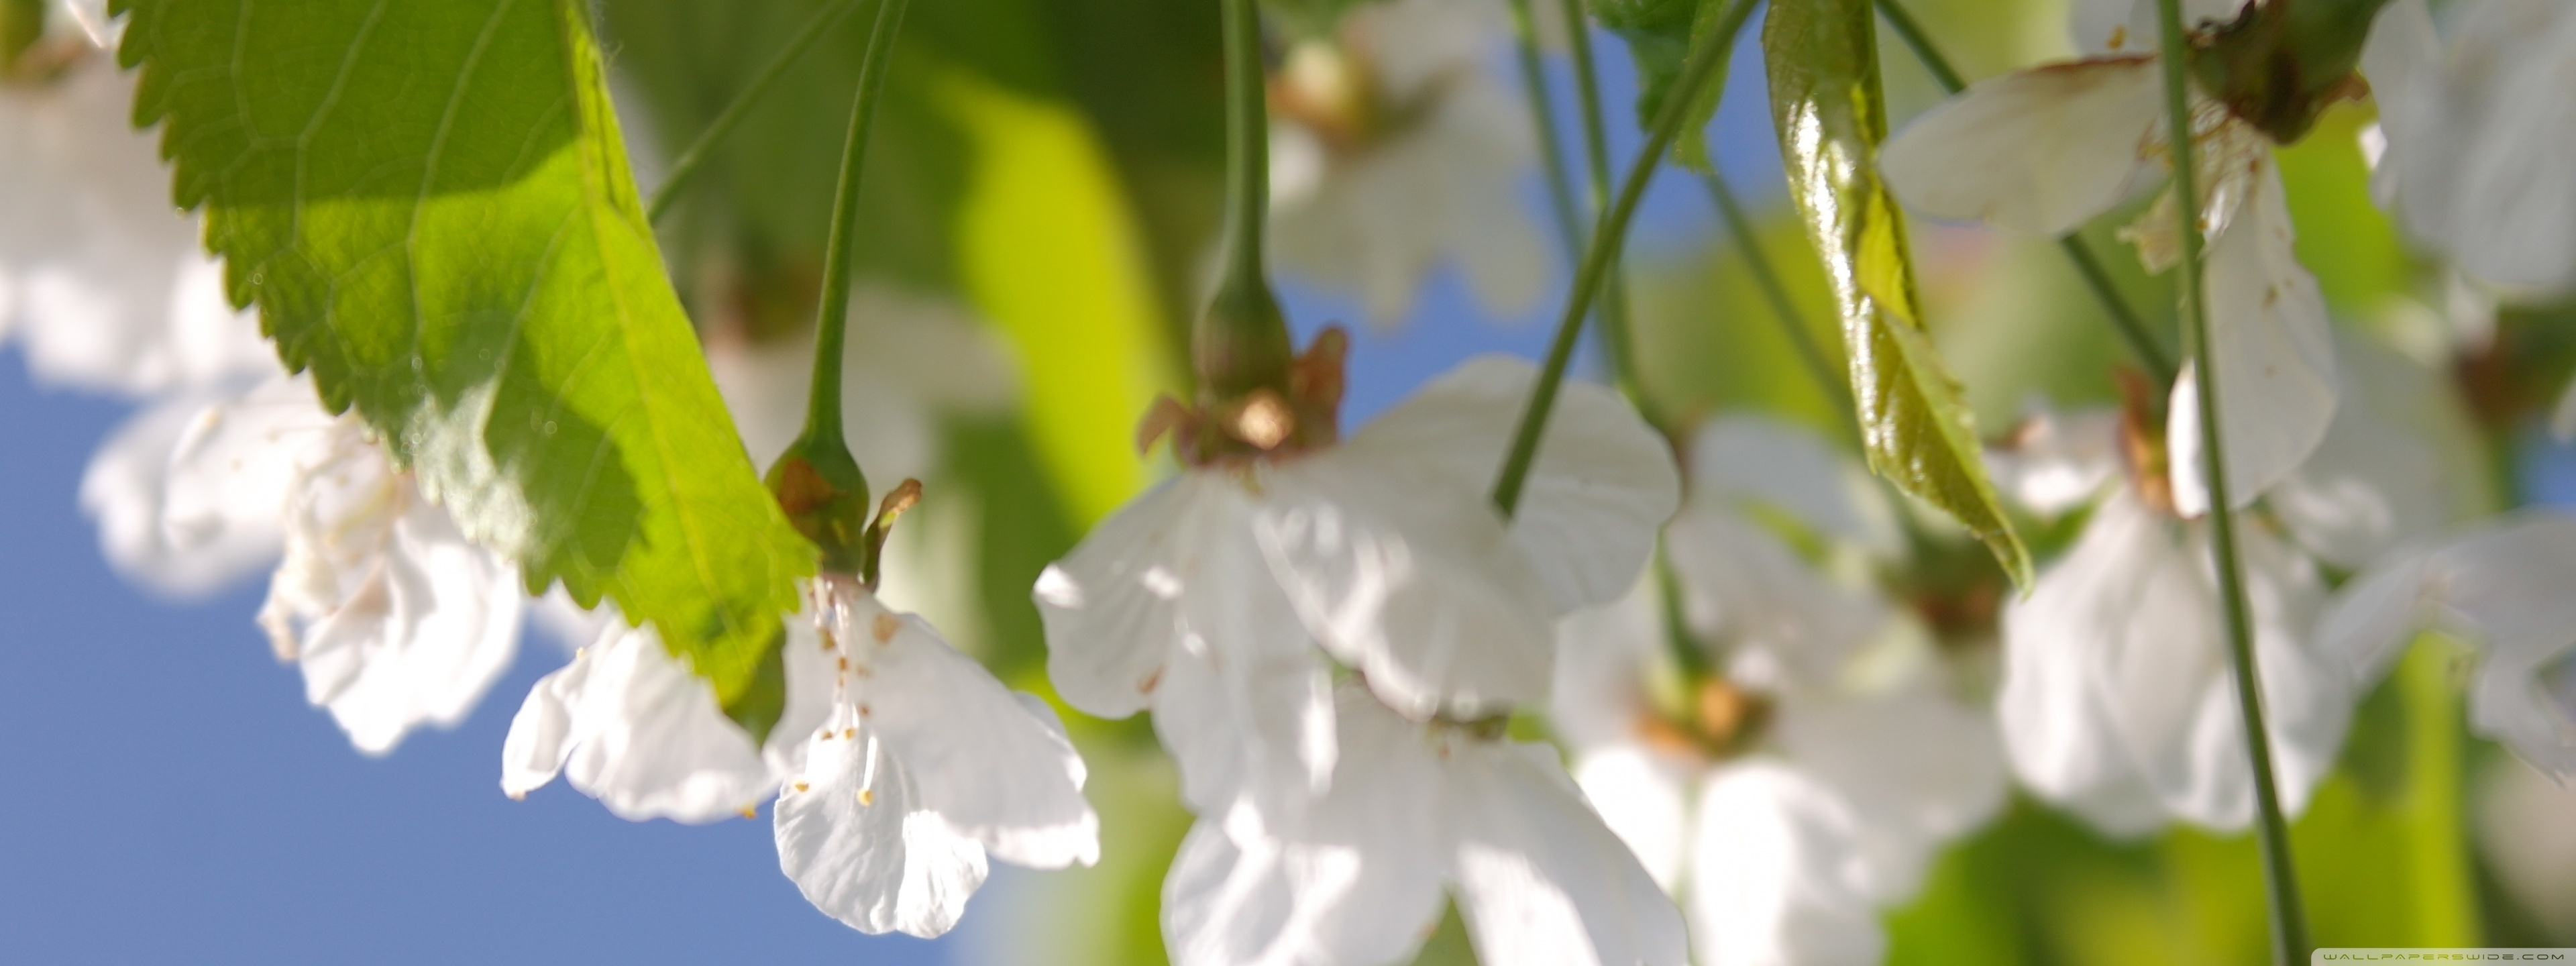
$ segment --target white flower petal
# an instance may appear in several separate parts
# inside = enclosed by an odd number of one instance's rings
[[[1193,541],[1225,537],[1202,528],[1216,501],[1228,500],[1223,481],[1196,473],[1186,473],[1141,496],[1093,528],[1078,547],[1041,573],[1033,594],[1045,626],[1050,680],[1069,705],[1100,718],[1122,718],[1142,710],[1150,700],[1163,662],[1185,631],[1180,601],[1194,566]],[[1212,588],[1221,595],[1231,588]]]
[[[1852,866],[1851,843],[1857,819],[1828,792],[1780,763],[1754,758],[1718,771],[1702,790],[1691,857],[1692,888],[1688,900],[1699,961],[1710,966],[1860,966],[1881,961],[1886,945],[1877,910]]]
[[[1512,703],[1543,699],[1553,662],[1553,611],[1543,586],[1480,492],[1460,489],[1431,474],[1409,473],[1344,452],[1325,452],[1278,466],[1265,480],[1254,527],[1274,575],[1318,642],[1337,658],[1363,672],[1372,688],[1404,714],[1420,721],[1447,707],[1470,717]]]
[[[386,754],[415,726],[426,724],[449,728],[462,720],[516,657],[523,591],[515,568],[467,540],[442,509],[417,501],[398,523],[378,565],[381,583],[308,626],[299,658],[306,680],[309,701],[328,708],[360,752]]]
[[[1808,778],[1843,801],[1860,822],[1850,836],[1861,879],[1875,903],[1894,906],[1911,898],[1938,847],[1992,819],[2005,802],[2006,778],[2001,741],[1993,719],[1938,692],[1934,682],[1917,679],[1890,693],[1841,696],[1808,695],[1779,712],[1776,740],[1786,758]]]
[[[774,833],[781,869],[817,909],[861,931],[874,934],[896,931],[927,938],[943,934],[955,924],[988,872],[984,849],[922,804],[914,780],[901,759],[886,753],[873,733],[861,732],[853,738],[827,734],[815,737],[807,751],[804,778],[782,790],[774,811]]]
[[[2360,568],[2397,542],[2427,534],[2442,522],[2449,500],[2445,459],[2425,440],[2382,414],[2404,416],[2438,410],[2440,384],[2389,353],[2353,339],[2342,341],[2343,393],[2325,437],[2308,459],[2267,494],[2267,505],[2286,524],[2297,543],[2327,562],[2343,568]]]
[[[2340,587],[2320,618],[2315,633],[2319,654],[2342,663],[2349,677],[2358,682],[2375,681],[2392,666],[2423,624],[2435,619],[2432,582],[2441,563],[2437,555],[2421,549],[2391,553]]]
[[[2464,271],[2497,284],[2556,292],[2576,286],[2576,189],[2563,174],[2576,160],[2576,106],[2555,94],[2576,80],[2576,19],[2562,3],[2499,0],[2469,5],[2458,17],[2444,68],[2435,79],[2412,83],[2381,109],[2400,126],[2391,128],[2385,187],[2393,187],[2404,222],[2419,236],[2449,251]]]
[[[1548,713],[1556,733],[1576,752],[1623,744],[1633,738],[1639,717],[1647,709],[1644,688],[1664,654],[1663,598],[1656,578],[1640,579],[1630,594],[1615,604],[1576,612],[1559,623],[1559,645]]]
[[[973,660],[953,650],[919,617],[895,614],[872,605],[853,609],[854,618],[841,637],[843,646],[863,653],[873,672],[853,689],[865,703],[858,711],[866,730],[911,779],[916,808],[937,815],[958,834],[981,842],[997,858],[1023,866],[1055,868],[1098,860],[1098,818],[1080,792],[1086,769],[1052,712],[1040,702],[1034,710]]]
[[[748,733],[722,714],[711,687],[669,654],[653,631],[619,625],[577,656],[572,664],[540,680],[515,719],[504,747],[504,790],[516,797],[551,780],[559,768],[576,789],[601,800],[612,813],[635,822],[660,817],[694,825],[735,815],[774,792],[783,773],[754,746]],[[783,736],[774,729],[771,744],[801,745],[802,736]]]
[[[282,508],[285,477],[291,476],[291,464],[282,458],[261,460],[255,465],[277,479],[264,508],[248,507],[194,530],[195,546],[175,546],[166,521],[171,492],[171,457],[184,438],[220,405],[201,397],[182,395],[139,413],[122,425],[92,457],[82,479],[80,501],[85,512],[98,520],[102,552],[112,566],[126,576],[164,593],[185,596],[207,593],[248,575],[278,552],[281,539],[278,520]]]
[[[13,132],[0,146],[0,235],[0,326],[21,340],[36,381],[140,395],[215,385],[272,372],[277,364],[250,314],[234,311],[223,296],[219,269],[199,248],[200,222],[170,206],[169,177],[160,164],[153,133],[129,125],[136,74],[119,70],[112,54],[86,56],[57,81],[32,90],[0,90],[0,128]]]
[[[2152,147],[2163,140],[2161,74],[2153,57],[2127,57],[2049,65],[1983,81],[1919,115],[1882,146],[1878,164],[1893,193],[1909,207],[1938,218],[1981,221],[2009,230],[2051,236],[2065,234],[2112,207],[2162,174]]]
[[[1678,911],[1626,846],[1586,804],[1556,762],[1554,751],[1546,746],[1503,742],[1456,748],[1447,759],[1449,807],[1456,814],[1458,904],[1481,961],[1492,966],[1627,966],[1634,964],[1687,964],[1689,939]]]
[[[1689,829],[1688,796],[1691,769],[1640,744],[1621,743],[1586,752],[1577,758],[1573,775],[1605,825],[1624,842],[1659,886],[1669,893],[1680,887]]]
[[[1296,816],[1264,814],[1248,800],[1194,828],[1165,882],[1165,929],[1174,962],[1185,965],[1250,963],[1310,966],[1401,962],[1410,958],[1440,913],[1445,841],[1433,816],[1445,805],[1436,766],[1422,730],[1388,713],[1362,691],[1343,697],[1337,715],[1343,752],[1330,793]]]
[[[2297,261],[2292,225],[2277,167],[2266,162],[2236,216],[2212,241],[2206,256],[2208,328],[2221,405],[2228,416],[2221,425],[2231,501],[2240,510],[2300,466],[2324,440],[2338,404],[2337,369],[2325,305],[2312,275]],[[2172,389],[2167,434],[2170,472],[2176,507],[2184,516],[2199,516],[2208,510],[2194,369],[2187,365]]]
[[[2355,581],[2338,602],[2339,627],[2360,629],[2327,642],[2341,655],[2373,670],[2393,660],[2405,630],[2423,618],[2481,644],[2484,652],[2471,692],[2471,722],[2475,731],[2504,742],[2528,762],[2563,779],[2576,775],[2576,657],[2576,633],[2576,597],[2566,593],[2566,575],[2576,571],[2576,518],[2534,513],[2490,525],[2420,556],[2400,557]]]
[[[2043,573],[2029,598],[2006,608],[2007,668],[2000,705],[2008,750],[2019,774],[2046,798],[2074,805],[2115,835],[2144,830],[2130,823],[2148,814],[2128,793],[2149,790],[2166,814],[2216,829],[2236,829],[2250,821],[2254,801],[2205,536],[2154,515],[2122,492],[2105,502],[2068,558]],[[2279,789],[2286,808],[2295,813],[2333,762],[2356,696],[2350,682],[2308,650],[2307,636],[2323,597],[2321,582],[2305,559],[2248,521],[2238,528]]]
[[[1228,589],[1196,594],[1185,601],[1191,632],[1165,665],[1154,705],[1156,729],[1181,766],[1185,798],[1206,815],[1221,812],[1236,795],[1248,795],[1267,808],[1290,809],[1328,787],[1336,756],[1333,699],[1328,666],[1252,540],[1237,538],[1204,548],[1197,586]]]
[[[1678,577],[1686,617],[1699,639],[1726,643],[1743,660],[1758,659],[1774,665],[1800,681],[1818,685],[1833,680],[1853,652],[1887,622],[1889,612],[1882,599],[1833,584],[1780,540],[1751,521],[1725,512],[1703,512],[1696,507],[1676,518],[1666,534],[1667,555]]]
[[[1567,380],[1552,410],[1509,530],[1562,611],[1614,601],[1631,587],[1652,551],[1655,529],[1671,517],[1680,500],[1679,475],[1669,447],[1615,391],[1578,380]],[[1433,381],[1347,439],[1340,448],[1348,458],[1375,466],[1421,468],[1437,474],[1462,491],[1482,496],[1492,488],[1535,381],[1537,371],[1528,362],[1504,355],[1475,356]]]
[[[2123,465],[2120,450],[2120,412],[2107,408],[2061,413],[2041,405],[2029,415],[2002,448],[1989,448],[1983,456],[1997,488],[2033,512],[2053,517],[2089,503],[2119,476]]]

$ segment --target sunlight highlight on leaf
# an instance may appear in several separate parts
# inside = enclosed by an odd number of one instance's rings
[[[1870,0],[1774,0],[1767,15],[1763,35],[1773,110],[1789,184],[1834,287],[1867,456],[1873,470],[1950,514],[1986,545],[2017,584],[2029,584],[2030,556],[1998,504],[1980,458],[1980,442],[1960,387],[1941,361],[1924,330],[1900,213],[1870,160],[1887,129]]]

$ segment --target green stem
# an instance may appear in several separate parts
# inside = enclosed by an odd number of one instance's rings
[[[1506,519],[1513,514],[1535,457],[1544,427],[1570,362],[1589,307],[1616,262],[1627,227],[1653,175],[1690,115],[1698,91],[1712,83],[1722,82],[1734,35],[1749,15],[1757,0],[1734,0],[1709,40],[1689,54],[1672,95],[1658,111],[1647,142],[1630,165],[1615,201],[1600,213],[1578,269],[1568,303],[1493,490],[1492,500]]]
[[[853,251],[861,176],[869,136],[908,0],[881,0],[861,67],[860,85],[853,106],[829,230],[816,337],[816,353],[804,438],[811,444],[846,451],[842,421],[842,369],[853,267]]]
[[[2058,239],[2059,247],[2071,261],[2129,349],[2159,385],[2170,385],[2178,370],[2148,330],[2140,315],[2122,298],[2086,242],[2077,234],[2071,233]],[[1904,42],[1924,68],[1947,93],[1957,94],[1967,86],[1963,77],[1935,45],[1926,31],[1897,0],[1874,0],[1882,20]]]
[[[1266,289],[1263,270],[1263,236],[1267,205],[1267,128],[1266,79],[1262,66],[1260,20],[1254,0],[1223,0],[1223,17],[1228,160],[1225,202],[1228,214],[1227,275],[1232,284],[1255,283]]]
[[[1561,137],[1546,87],[1542,59],[1538,47],[1532,0],[1510,0],[1515,27],[1516,55],[1525,99],[1537,131],[1542,169],[1559,240],[1569,259],[1581,257],[1582,249],[1580,214],[1574,199],[1571,178],[1562,152]]]
[[[807,20],[796,36],[763,67],[760,73],[723,108],[691,145],[682,151],[673,162],[664,182],[657,188],[647,206],[648,220],[658,222],[683,190],[701,170],[713,148],[724,140],[785,73],[842,15],[857,5],[857,0],[831,0]]]
[[[2102,306],[2117,332],[2154,382],[2159,385],[2170,385],[2177,375],[2176,365],[2149,332],[2144,322],[2118,293],[2110,277],[2080,234],[2071,233],[2058,239],[2059,246],[2084,280],[2088,289]]]
[[[1224,276],[1206,311],[1200,316],[1192,334],[1191,351],[1202,403],[1223,407],[1265,391],[1287,395],[1292,352],[1285,319],[1265,276],[1263,247],[1268,198],[1266,77],[1262,55],[1261,22],[1255,0],[1222,0],[1222,31],[1227,109],[1226,244]]]
[[[1569,57],[1575,82],[1583,132],[1591,203],[1596,212],[1610,204],[1612,183],[1605,110],[1583,0],[1560,0],[1560,12],[1566,24]],[[1652,407],[1642,385],[1631,323],[1623,268],[1615,254],[1600,296],[1599,312],[1609,357],[1619,379],[1642,410]],[[1649,411],[1650,420],[1661,422]]]
[[[2258,836],[2273,919],[2274,961],[2279,966],[2295,966],[2307,959],[2308,937],[2285,821],[2279,801],[2254,652],[2250,610],[2242,576],[2231,501],[2227,486],[2220,403],[2213,348],[2208,338],[2198,180],[2193,149],[2189,50],[2179,0],[2158,0],[2160,46],[2171,147],[2176,217],[2183,250],[2179,265],[2183,290],[2181,317],[2183,340],[2198,373],[2195,382],[2214,560],[2258,809]]]

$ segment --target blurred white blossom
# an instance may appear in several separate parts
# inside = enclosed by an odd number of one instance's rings
[[[2576,290],[2576,166],[2576,102],[2565,95],[2576,88],[2576,7],[2558,0],[2461,0],[2445,10],[2449,30],[2440,31],[2421,0],[2395,0],[2383,14],[2364,56],[2380,111],[2378,131],[2382,146],[2373,176],[2373,189],[2413,236],[2449,257],[2466,273],[2487,282],[2522,291],[2553,294]]]
[[[215,590],[282,554],[259,618],[280,659],[300,664],[312,703],[328,708],[361,752],[388,753],[414,726],[460,722],[515,656],[523,593],[515,567],[466,538],[446,511],[428,500],[389,459],[354,413],[334,417],[323,409],[307,377],[280,374],[236,396],[183,395],[135,417],[95,455],[83,481],[83,504],[100,522],[104,550],[117,569],[163,591],[190,595]]]
[[[1998,477],[2008,494],[2049,479],[2093,478],[2105,483],[2073,548],[2042,571],[2027,597],[2008,603],[2003,617],[2007,660],[1998,706],[2010,760],[2025,785],[2111,834],[2141,834],[2176,818],[2219,830],[2245,827],[2253,818],[2254,797],[2204,518],[2180,511],[2198,480],[2160,472],[2157,439],[2135,399],[2126,418],[2038,416]],[[2263,496],[2271,513],[2239,512],[2236,529],[2275,768],[2285,809],[2296,813],[2333,763],[2362,686],[2337,670],[2312,634],[2328,590],[2317,561],[2356,568],[2439,522],[2447,503],[2428,448],[2374,413],[2364,392],[2348,391],[2322,447]]]
[[[224,297],[223,269],[200,249],[200,220],[173,208],[170,175],[160,162],[154,133],[131,127],[135,75],[118,69],[111,52],[93,51],[80,54],[60,77],[23,84],[0,83],[0,210],[0,322],[0,337],[21,343],[36,381],[127,394],[151,394],[256,379],[276,363],[249,313],[236,312]]]
[[[1619,398],[1598,386],[1567,383],[1550,420],[1517,517],[1506,523],[1486,497],[1535,374],[1527,362],[1481,356],[1438,380],[1339,444],[1197,465],[1120,511],[1042,577],[1035,592],[1049,632],[1051,675],[1068,702],[1098,716],[1119,717],[1150,707],[1202,823],[1166,881],[1165,931],[1184,962],[1375,962],[1406,953],[1438,911],[1442,877],[1456,884],[1470,921],[1487,962],[1619,962],[1680,959],[1677,921],[1670,956],[1659,952],[1668,904],[1598,887],[1647,878],[1603,830],[1551,763],[1473,733],[1513,707],[1546,699],[1556,617],[1613,598],[1633,582],[1679,493],[1669,450]],[[1424,837],[1348,839],[1392,807]],[[1335,691],[1333,662],[1357,671],[1357,682]]]
[[[1165,935],[1175,963],[1185,966],[1389,964],[1409,961],[1441,917],[1444,890],[1455,902],[1481,961],[1489,966],[1680,966],[1689,960],[1681,918],[1644,870],[1567,779],[1551,747],[1500,738],[1500,723],[1411,722],[1393,713],[1362,687],[1343,688],[1336,716],[1340,754],[1331,791],[1294,816],[1263,809],[1249,798],[1199,820],[1182,846],[1164,886]]]
[[[1575,753],[1575,775],[1611,826],[1686,909],[1702,966],[1875,963],[1884,955],[1881,912],[1910,898],[1940,845],[1986,821],[2002,803],[2006,782],[1999,737],[1987,711],[1949,695],[1927,639],[1874,590],[1834,579],[1773,534],[1756,515],[1777,514],[1844,549],[1882,552],[1887,522],[1864,473],[1800,430],[1755,416],[1713,420],[1693,441],[1691,497],[1665,536],[1689,641],[1716,666],[1696,675],[1677,666],[1655,581],[1644,581],[1621,603],[1571,617],[1563,627],[1552,719]]]
[[[2044,65],[1983,81],[1918,116],[1885,144],[1878,161],[1891,189],[1909,206],[1936,217],[1982,221],[2005,230],[2050,236],[2065,235],[2165,177],[2172,160],[2151,0],[2090,0],[2073,10],[2077,40],[2090,56],[2082,60]],[[2190,111],[2201,198],[2191,199],[2205,237],[2207,329],[2226,415],[2228,491],[2240,510],[2307,460],[2323,439],[2337,407],[2336,359],[2322,294],[2294,250],[2295,233],[2269,137],[2196,90]],[[2170,391],[2166,447],[2176,479],[2201,477],[2195,370],[2188,363]],[[2149,269],[2163,272],[2182,256],[2170,190],[2125,231]],[[2185,3],[2186,23],[2230,17],[2240,4],[2222,0]],[[2203,491],[2177,486],[2173,494],[2186,516],[2204,512]]]
[[[1515,200],[1538,149],[1525,107],[1504,90],[1490,60],[1509,34],[1501,5],[1483,0],[1392,0],[1352,7],[1331,35],[1295,39],[1271,80],[1270,239],[1281,267],[1330,287],[1357,293],[1372,323],[1392,326],[1411,309],[1424,275],[1454,262],[1488,311],[1511,316],[1535,306],[1547,278],[1548,250],[1527,210]]]
[[[1412,721],[1444,713],[1478,716],[1544,698],[1553,653],[1552,621],[1575,607],[1612,599],[1631,582],[1679,495],[1669,451],[1620,399],[1600,387],[1569,382],[1553,414],[1519,514],[1507,527],[1486,498],[1534,373],[1525,361],[1480,356],[1432,383],[1337,446],[1188,469],[1106,520],[1038,582],[1036,596],[1047,626],[1051,676],[1069,704],[1112,719],[1152,707],[1166,743],[1181,761],[1188,799],[1201,810],[1222,809],[1247,782],[1285,802],[1327,788],[1335,757],[1327,655],[1361,672],[1379,697]]]
[[[2576,777],[2576,594],[2568,593],[2567,576],[2576,572],[2576,518],[2536,513],[2494,521],[2451,539],[2397,553],[2356,577],[2339,592],[2318,633],[2322,652],[2346,664],[2355,681],[2373,681],[2386,672],[2420,628],[2437,627],[2477,646],[2479,659],[2470,687],[2470,724],[2474,731],[2502,742],[2525,761],[2563,782]]]

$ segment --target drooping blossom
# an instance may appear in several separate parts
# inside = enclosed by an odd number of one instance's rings
[[[2049,236],[2065,235],[2164,178],[2172,163],[2152,0],[2087,0],[2074,10],[2078,43],[2089,56],[1991,78],[1924,112],[1885,143],[1878,160],[1891,188],[1906,205],[1936,217],[1980,221],[2010,231]],[[2297,259],[2291,221],[2270,135],[2194,86],[2190,115],[2201,197],[2191,200],[2207,244],[2204,254],[2208,337],[2226,417],[2228,491],[2239,510],[2303,463],[2324,438],[2336,410],[2338,378],[2325,304],[2314,279]],[[2166,448],[2177,477],[2201,475],[2195,366],[2188,365],[2170,390]],[[2126,231],[2149,270],[2164,271],[2182,257],[2170,190]],[[2225,19],[2244,5],[2230,0],[2196,0],[2185,4],[2186,23]],[[2173,493],[2187,516],[2203,512],[2197,488],[2179,488]]]
[[[623,818],[704,823],[751,812],[775,794],[775,841],[782,870],[818,909],[861,931],[937,936],[953,926],[987,873],[987,855],[1029,867],[1054,868],[1097,861],[1097,817],[1080,793],[1085,769],[1051,710],[1032,697],[1010,692],[972,659],[955,651],[918,617],[890,611],[853,578],[826,574],[811,583],[804,613],[788,621],[781,662],[785,694],[781,714],[762,741],[725,714],[712,687],[667,650],[653,630],[612,622],[599,641],[532,688],[505,741],[502,788],[517,798],[561,776]]]
[[[502,749],[502,791],[518,799],[564,775],[576,790],[601,801],[614,814],[635,822],[661,817],[694,825],[746,813],[773,795],[829,712],[830,659],[808,623],[790,619],[781,657],[785,694],[780,717],[762,742],[723,712],[712,686],[672,653],[650,626],[634,627],[620,619],[607,621],[598,640],[577,652],[570,664],[539,679],[514,717]]]
[[[1081,793],[1086,770],[1052,710],[1033,696],[1009,691],[976,661],[954,650],[919,617],[890,611],[853,580],[828,575],[818,580],[815,602],[824,634],[789,646],[811,646],[832,660],[829,710],[780,796],[774,816],[781,867],[817,908],[862,931],[937,936],[953,926],[987,873],[987,856],[1025,867],[1050,869],[1098,861],[1098,818]]]
[[[1875,558],[1887,553],[1888,524],[1864,473],[1797,428],[1754,417],[1723,417],[1701,430],[1693,443],[1690,498],[1665,535],[1684,627],[1666,628],[1663,593],[1648,579],[1620,603],[1566,621],[1551,719],[1575,751],[1575,775],[1608,822],[1687,912],[1702,966],[1875,963],[1885,955],[1880,916],[1912,895],[1940,845],[1986,821],[2002,803],[2006,775],[1994,722],[1982,708],[1950,694],[1928,639],[1867,582],[1835,578],[1830,559],[1810,562],[1761,520],[1783,521],[1846,557]],[[1685,671],[1671,649],[1689,646],[1709,667]]]
[[[1633,582],[1679,489],[1668,450],[1627,406],[1601,387],[1568,383],[1547,427],[1519,512],[1507,525],[1486,496],[1535,373],[1526,363],[1490,356],[1468,362],[1345,440],[1324,430],[1252,455],[1207,457],[1185,434],[1180,449],[1192,467],[1115,515],[1041,578],[1036,594],[1048,628],[1051,674],[1068,702],[1098,716],[1119,717],[1150,707],[1201,824],[1167,879],[1166,938],[1184,962],[1376,962],[1412,949],[1437,913],[1444,876],[1462,899],[1487,962],[1511,962],[1521,948],[1579,963],[1587,949],[1611,962],[1680,960],[1679,924],[1670,907],[1554,768],[1492,738],[1497,715],[1545,700],[1558,615],[1613,598]],[[1337,339],[1299,363],[1302,409],[1232,414],[1265,426],[1290,412],[1333,413],[1340,377]],[[1343,838],[1358,817],[1397,807],[1425,838],[1395,844]],[[1355,670],[1354,683],[1336,688],[1334,667]]]
[[[199,219],[175,210],[153,133],[131,127],[135,75],[118,69],[112,52],[90,49],[76,36],[64,39],[60,72],[16,81],[0,80],[0,163],[0,274],[0,339],[19,343],[37,382],[136,395],[230,385],[257,379],[275,363],[253,320],[226,302],[221,267],[201,250]]]
[[[1408,721],[1361,687],[1342,688],[1335,718],[1340,754],[1330,791],[1293,816],[1265,810],[1246,797],[1221,814],[1203,816],[1184,841],[1164,886],[1165,936],[1175,962],[1187,966],[1230,964],[1390,964],[1410,961],[1441,916],[1444,894],[1454,900],[1482,962],[1494,966],[1679,966],[1689,959],[1681,920],[1650,877],[1568,780],[1551,747],[1501,738],[1501,722]]]
[[[2090,478],[2104,481],[2072,549],[2042,571],[2028,596],[2005,605],[2005,666],[1998,707],[2013,770],[2031,790],[2112,834],[2139,834],[2176,819],[2219,830],[2245,827],[2253,817],[2254,797],[2205,520],[2178,511],[2196,479],[2166,472],[2139,392],[2121,419],[2041,417],[2012,458],[1997,465],[1999,484],[2043,514],[2071,509],[2062,480]],[[2311,636],[2327,594],[2320,561],[2342,568],[2360,567],[2396,544],[2438,523],[2446,507],[2444,485],[2428,448],[2380,417],[2349,384],[2330,433],[2309,460],[2263,494],[2267,512],[2239,512],[2236,530],[2274,765],[2284,808],[2296,813],[2332,765],[2361,690]],[[2023,484],[2057,480],[2035,492]],[[2379,358],[2349,346],[2353,358]]]
[[[2422,0],[2398,0],[2390,5],[2364,54],[2379,109],[2373,190],[2412,236],[2445,255],[2470,276],[2524,293],[2553,294],[2576,290],[2576,178],[2576,105],[2564,93],[2576,87],[2576,8],[2553,0],[2474,0],[2449,5],[2446,31],[2438,31]]]
[[[2568,594],[2564,575],[2576,571],[2576,519],[2543,512],[2491,522],[2463,535],[2391,555],[2340,589],[2318,632],[2322,651],[2343,663],[2355,681],[2375,681],[2400,656],[2419,628],[2438,628],[2476,646],[2478,659],[2470,687],[2470,725],[2475,732],[2502,742],[2524,761],[2563,782],[2576,777],[2576,595]]]
[[[1193,465],[1107,520],[1040,579],[1035,595],[1047,625],[1051,676],[1068,703],[1098,717],[1118,718],[1152,707],[1165,742],[1182,763],[1186,796],[1200,810],[1222,809],[1246,785],[1290,800],[1328,787],[1334,760],[1329,658],[1364,674],[1371,690],[1406,718],[1422,722],[1440,714],[1479,716],[1544,699],[1553,649],[1552,622],[1574,608],[1616,598],[1643,566],[1657,526],[1677,502],[1678,481],[1667,449],[1624,403],[1600,387],[1568,383],[1547,428],[1520,512],[1508,527],[1486,497],[1535,371],[1523,361],[1484,357],[1471,360],[1341,442]],[[1327,367],[1338,400],[1338,356]]]
[[[328,709],[361,752],[386,754],[417,725],[451,726],[462,719],[515,657],[523,593],[515,566],[465,537],[452,517],[395,467],[355,413],[333,416],[323,409],[307,377],[278,375],[237,396],[184,395],[134,418],[95,456],[83,481],[83,503],[100,521],[104,550],[118,569],[161,590],[185,594],[215,590],[283,554],[258,617],[280,659],[300,665],[312,703]]]
[[[1542,296],[1548,251],[1528,213],[1510,201],[1537,154],[1526,110],[1502,88],[1491,61],[1509,31],[1500,5],[1480,0],[1394,0],[1351,7],[1329,33],[1293,39],[1271,81],[1270,182],[1272,245],[1282,268],[1327,286],[1357,293],[1372,323],[1389,326],[1405,317],[1426,274],[1446,264],[1456,264],[1485,308],[1504,315],[1526,311]]]

